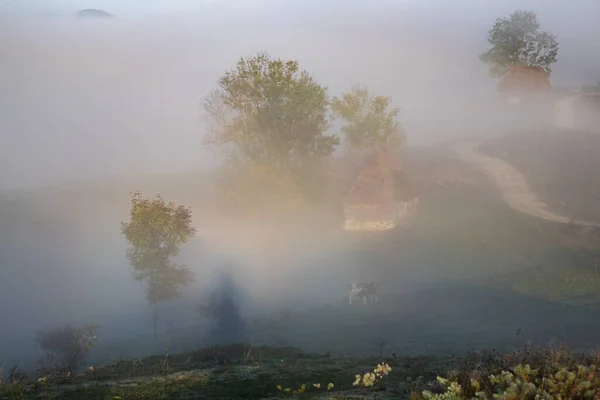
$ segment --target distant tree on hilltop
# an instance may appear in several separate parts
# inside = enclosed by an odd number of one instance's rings
[[[84,9],[84,10],[77,11],[76,16],[80,18],[103,18],[107,19],[114,18],[116,17],[114,15],[102,10],[96,9]]]
[[[506,73],[511,66],[518,65],[543,67],[549,75],[551,71],[551,65],[557,61],[559,45],[555,35],[541,30],[535,13],[531,11],[517,10],[508,17],[498,18],[492,28],[488,33],[488,41],[491,45],[490,49],[480,55],[480,60],[490,66],[490,75],[497,77]]]

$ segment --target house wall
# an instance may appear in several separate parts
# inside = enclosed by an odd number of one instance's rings
[[[418,200],[419,199],[415,198],[409,201],[399,202],[385,205],[363,204],[344,204],[344,215],[345,219],[344,230],[349,231],[382,231],[392,229],[404,220],[417,214]]]

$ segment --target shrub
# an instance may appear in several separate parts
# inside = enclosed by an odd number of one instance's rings
[[[24,398],[25,394],[27,376],[19,370],[17,366],[12,367],[8,372],[7,379],[4,379],[4,367],[0,365],[0,398],[2,399],[6,398],[11,399],[19,399]]]
[[[446,378],[438,377],[439,393],[434,393],[434,390],[427,390],[422,393],[422,399],[435,400],[497,399],[501,400],[550,398],[577,399],[600,399],[600,375],[598,369],[598,356],[582,353],[570,352],[565,348],[549,348],[542,350],[533,350],[527,347],[522,351],[501,355],[496,353],[472,354],[463,361],[456,370],[450,372]]]
[[[37,343],[41,349],[48,353],[40,362],[46,368],[50,367],[53,372],[60,375],[68,375],[76,369],[84,358],[93,347],[96,340],[96,335],[97,325],[86,325],[82,328],[77,329],[68,325],[64,328],[60,328],[38,333],[36,339]]]

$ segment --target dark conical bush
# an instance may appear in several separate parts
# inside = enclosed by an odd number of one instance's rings
[[[200,308],[205,317],[209,318],[212,323],[209,335],[210,342],[214,344],[223,344],[241,342],[245,341],[245,324],[240,312],[240,290],[233,278],[229,270],[226,269],[221,272],[209,297],[207,303]]]

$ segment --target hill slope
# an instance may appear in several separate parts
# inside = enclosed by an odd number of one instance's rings
[[[532,188],[551,210],[570,218],[596,221],[600,220],[600,135],[596,135],[579,132],[555,132],[530,132],[507,136],[489,141],[479,147],[480,151],[487,155],[500,158],[510,163],[524,175]]]

